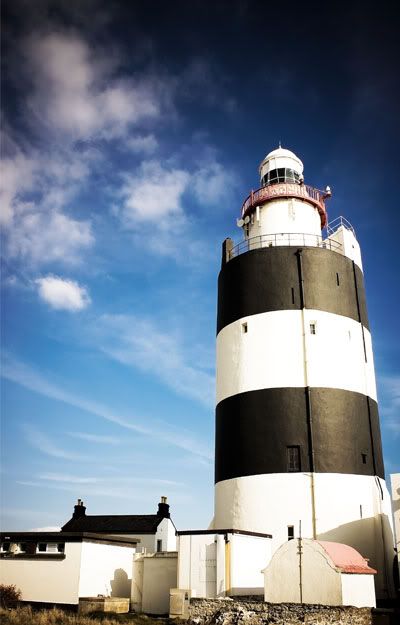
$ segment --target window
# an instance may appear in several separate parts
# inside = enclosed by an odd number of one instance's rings
[[[267,186],[273,184],[285,182],[290,183],[300,183],[300,177],[297,172],[290,168],[280,168],[269,171],[265,174],[261,181],[262,186]]]
[[[162,541],[163,540],[159,539],[157,541],[157,552],[161,552],[162,550]]]
[[[296,472],[301,470],[300,459],[300,446],[287,446],[287,468],[288,472]]]
[[[315,335],[316,333],[316,322],[311,322],[310,325],[310,334]]]
[[[365,453],[361,453],[362,461],[363,464],[366,464],[367,462],[367,454]]]
[[[42,553],[64,553],[65,549],[65,543],[55,543],[51,542],[53,543],[38,543],[37,550],[37,552]]]
[[[242,333],[247,333],[248,331],[248,326],[247,322],[243,323],[242,324]]]
[[[11,543],[9,542],[3,542],[1,545],[1,552],[9,552]]]
[[[337,286],[341,285],[340,284],[339,273],[336,273],[336,278]]]
[[[27,551],[27,543],[20,543],[19,546],[19,552],[23,552],[23,553]]]
[[[287,528],[288,532],[288,541],[294,539],[294,527],[293,525],[289,525]]]

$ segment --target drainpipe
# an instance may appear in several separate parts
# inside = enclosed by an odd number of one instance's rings
[[[309,453],[310,473],[311,506],[312,510],[312,532],[314,541],[317,537],[316,518],[315,475],[314,477],[315,468],[315,460],[313,438],[313,421],[311,396],[308,378],[308,363],[307,340],[307,334],[305,314],[306,303],[303,267],[302,258],[303,249],[298,249],[297,252],[298,269],[300,292],[301,317],[302,321],[303,347],[304,361],[304,375],[306,390],[306,409]]]

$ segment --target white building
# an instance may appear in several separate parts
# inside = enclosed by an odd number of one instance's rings
[[[221,529],[217,530],[191,530],[178,532],[178,589],[188,590],[190,597],[214,598],[227,596],[250,595],[263,595],[263,583],[262,568],[269,562],[271,555],[271,536],[232,529]]]
[[[4,533],[0,536],[1,543],[0,560],[0,583],[8,585],[13,584],[22,591],[22,601],[51,605],[55,604],[77,608],[80,597],[90,597],[100,595],[115,597],[131,597],[132,563],[138,541],[133,536],[126,538],[81,532],[18,532]]]
[[[273,603],[301,603],[331,605],[349,605],[357,607],[376,607],[375,599],[374,576],[377,572],[368,565],[368,561],[364,558],[353,548],[342,544],[325,541],[316,541],[308,539],[298,539],[285,542],[274,554],[268,566],[264,569],[265,585],[265,601]]]
[[[86,508],[80,498],[74,508],[73,517],[62,527],[62,532],[93,532],[105,535],[121,536],[127,538],[134,536],[138,541],[138,552],[149,552],[176,551],[176,527],[170,517],[170,512],[166,497],[162,497],[156,514],[132,515],[86,515]]]

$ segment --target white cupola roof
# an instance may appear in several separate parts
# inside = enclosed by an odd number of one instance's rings
[[[302,175],[304,167],[302,161],[291,151],[281,147],[278,148],[268,153],[261,163],[259,169],[261,179],[270,171],[282,168],[292,169],[300,175]]]

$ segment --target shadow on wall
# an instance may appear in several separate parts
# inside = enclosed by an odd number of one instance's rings
[[[377,598],[395,597],[395,585],[393,577],[393,560],[395,555],[392,530],[387,515],[377,515],[377,516],[358,520],[350,523],[344,524],[324,533],[318,534],[317,540],[323,540],[343,543],[353,547],[364,557],[369,559],[369,565],[378,571],[375,577],[375,585]],[[382,557],[380,549],[378,549],[382,544],[383,539],[385,546],[385,553]],[[386,569],[385,566],[385,559],[386,557]],[[387,575],[385,571],[389,572]]]
[[[114,576],[113,580],[110,580],[111,593],[111,597],[115,597],[130,598],[131,594],[131,584],[132,580],[128,578],[126,571],[122,569],[116,569],[114,572]]]

